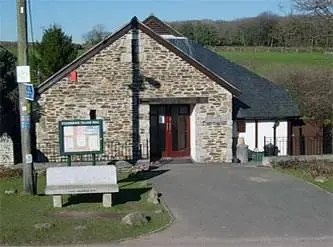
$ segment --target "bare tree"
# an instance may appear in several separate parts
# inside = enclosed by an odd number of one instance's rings
[[[83,39],[85,43],[85,45],[90,46],[92,46],[98,43],[104,39],[104,38],[110,34],[112,33],[107,31],[106,32],[105,26],[101,24],[98,24],[92,28],[92,30],[87,33],[83,35]]]
[[[331,0],[293,0],[293,4],[295,8],[297,11],[309,14],[311,13],[315,15],[324,16],[332,16],[333,12],[333,1]]]

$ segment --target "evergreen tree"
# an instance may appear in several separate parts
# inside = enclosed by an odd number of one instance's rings
[[[75,44],[73,44],[71,36],[66,35],[60,27],[56,25],[52,25],[44,31],[42,39],[40,43],[37,43],[30,53],[30,61],[32,76],[33,83],[36,85],[43,81],[66,65],[76,58],[77,54],[77,48]]]

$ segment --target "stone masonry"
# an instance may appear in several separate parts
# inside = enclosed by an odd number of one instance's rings
[[[48,156],[47,149],[43,150],[43,145],[52,144],[58,145],[58,121],[74,119],[89,119],[89,110],[96,110],[97,118],[103,118],[105,127],[104,139],[105,143],[116,142],[132,144],[132,93],[131,32],[129,32],[76,69],[78,76],[78,81],[71,81],[67,77],[55,84],[41,95],[39,101],[41,116],[37,125],[37,141],[41,152]],[[142,88],[139,98],[188,97],[208,97],[208,103],[195,105],[193,110],[195,126],[191,131],[195,131],[195,145],[190,147],[195,149],[196,157],[191,157],[198,162],[231,161],[232,155],[232,97],[231,93],[199,71],[194,67],[163,46],[146,34],[140,31],[139,36],[139,49],[140,71],[143,78],[150,78],[159,83],[159,87],[151,86],[148,81],[142,80]],[[141,104],[139,108],[139,124],[141,141],[149,139],[149,104]],[[111,154],[114,150],[109,150],[106,145],[105,153]]]

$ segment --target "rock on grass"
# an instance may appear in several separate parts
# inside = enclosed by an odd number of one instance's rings
[[[124,224],[132,226],[140,226],[144,225],[148,223],[148,219],[147,218],[143,213],[139,212],[133,212],[135,213],[130,213],[123,217],[121,221]]]
[[[35,229],[42,230],[46,230],[54,227],[56,225],[49,223],[38,223],[34,225]]]
[[[156,205],[157,204],[159,204],[159,196],[157,191],[153,188],[148,192],[148,195],[147,202],[152,203]]]

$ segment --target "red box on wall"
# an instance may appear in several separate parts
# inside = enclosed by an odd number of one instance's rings
[[[76,71],[72,71],[70,74],[70,80],[73,81],[77,81],[77,72]]]

